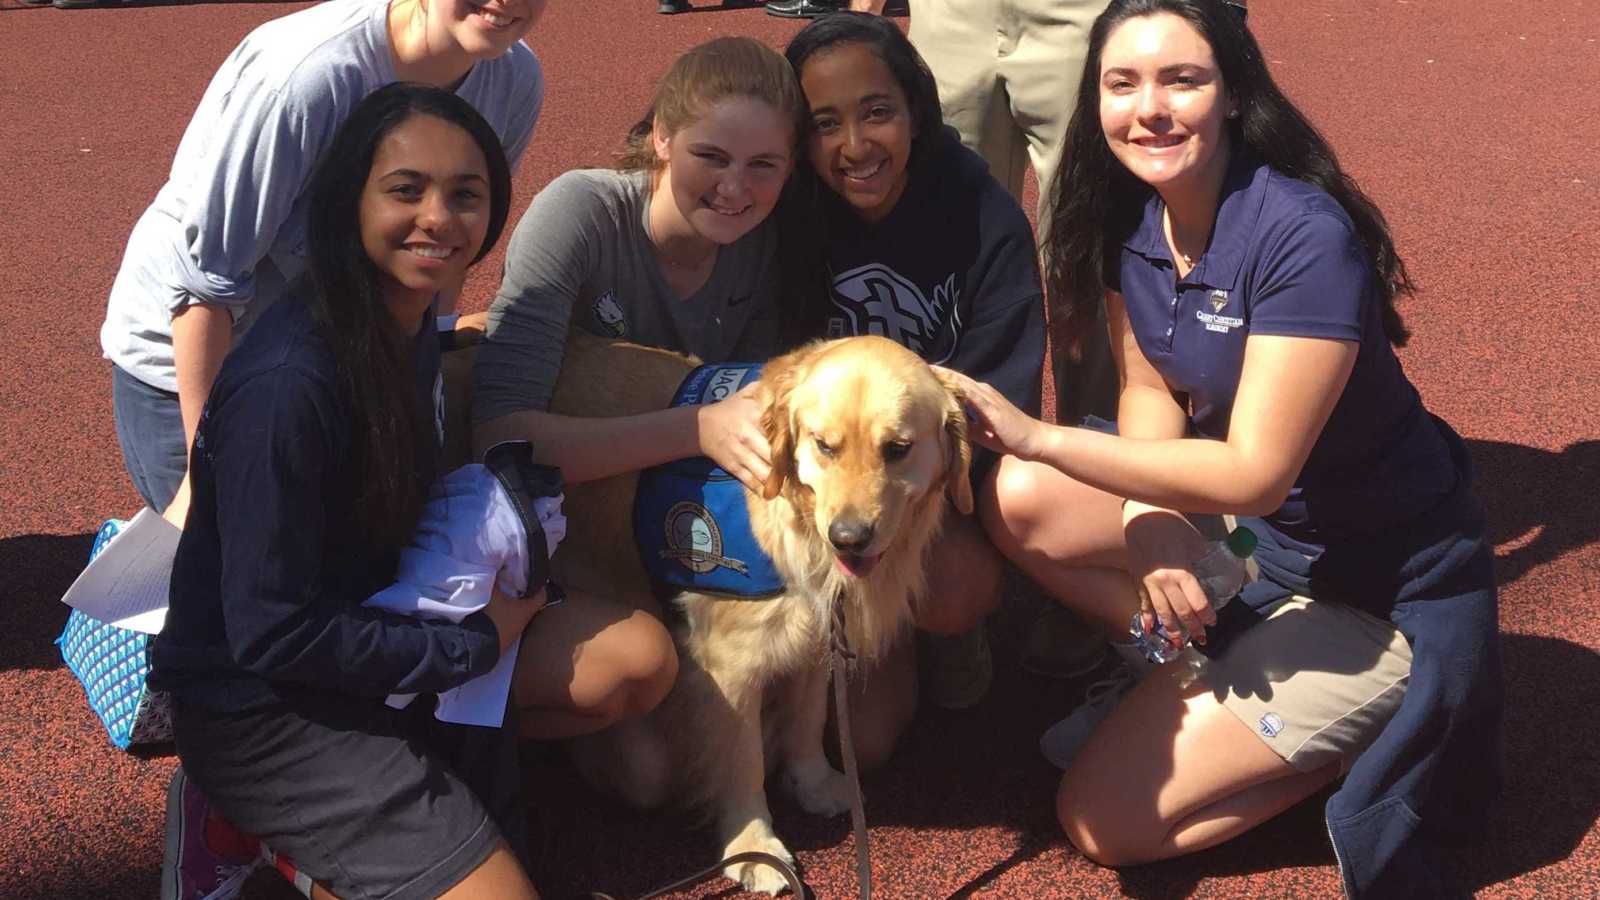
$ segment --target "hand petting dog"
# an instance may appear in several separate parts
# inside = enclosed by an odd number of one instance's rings
[[[748,490],[759,492],[770,474],[770,447],[761,425],[762,407],[758,395],[759,383],[752,383],[726,399],[699,407],[697,420],[701,452],[738,479]]]

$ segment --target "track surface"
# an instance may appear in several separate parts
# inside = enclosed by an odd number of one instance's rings
[[[1600,844],[1594,826],[1600,801],[1600,638],[1592,614],[1600,595],[1600,441],[1599,238],[1590,220],[1599,203],[1600,3],[1595,0],[1255,0],[1250,17],[1282,84],[1339,147],[1345,163],[1386,211],[1423,294],[1404,309],[1417,336],[1402,358],[1430,405],[1470,440],[1497,547],[1507,665],[1510,790],[1491,838],[1451,861],[1467,886],[1485,896],[1600,896]],[[0,363],[0,859],[0,897],[153,897],[160,863],[162,793],[175,760],[170,755],[130,756],[110,748],[51,644],[67,616],[56,600],[81,566],[97,523],[138,507],[121,468],[96,330],[128,231],[161,182],[182,129],[214,67],[251,27],[298,5],[191,5],[72,11],[0,6],[0,326],[13,349]],[[1314,802],[1240,839],[1192,858],[1115,873],[1091,866],[1061,839],[1052,820],[1053,775],[1032,747],[1040,728],[1064,712],[1083,685],[1036,681],[1007,662],[1019,623],[998,623],[1000,668],[990,699],[970,713],[923,712],[890,769],[866,779],[878,891],[882,897],[1338,896],[1337,876]],[[604,163],[675,52],[718,33],[750,33],[780,46],[797,27],[746,8],[658,18],[647,0],[556,2],[530,41],[543,58],[551,88],[544,118],[518,178],[515,211],[561,170]],[[538,883],[551,898],[593,886],[628,895],[704,863],[714,851],[706,834],[672,818],[634,817],[589,795],[552,748],[528,750]],[[821,897],[853,896],[853,848],[844,821],[817,822],[779,801],[777,819]],[[485,305],[498,261],[479,268],[465,306]],[[293,896],[270,877],[254,879],[253,897]]]

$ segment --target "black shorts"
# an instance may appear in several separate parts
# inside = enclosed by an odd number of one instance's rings
[[[381,700],[326,694],[296,698],[260,711],[221,714],[174,699],[174,729],[178,752],[186,773],[229,822],[255,836],[342,899],[436,897],[479,866],[503,838],[526,868],[526,819],[521,794],[514,716],[508,711],[504,729],[447,724],[432,717],[433,696],[421,695],[405,710],[392,710]]]

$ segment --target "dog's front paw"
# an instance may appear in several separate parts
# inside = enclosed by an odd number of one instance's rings
[[[754,821],[742,833],[727,844],[723,852],[723,859],[742,853],[759,852],[773,855],[793,867],[794,861],[793,856],[765,822]],[[724,868],[724,876],[740,883],[748,891],[776,896],[788,888],[788,882],[780,872],[771,866],[756,862],[746,862]]]
[[[804,810],[811,814],[832,817],[848,812],[855,794],[855,786],[846,775],[832,768],[824,757],[819,756],[805,762],[793,764],[786,771],[786,782],[790,791]]]

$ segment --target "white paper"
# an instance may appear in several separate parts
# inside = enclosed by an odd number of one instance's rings
[[[117,533],[77,578],[62,598],[62,602],[92,617],[116,626],[149,634],[159,633],[163,626],[168,604],[172,565],[181,531],[151,509],[145,507]]]

